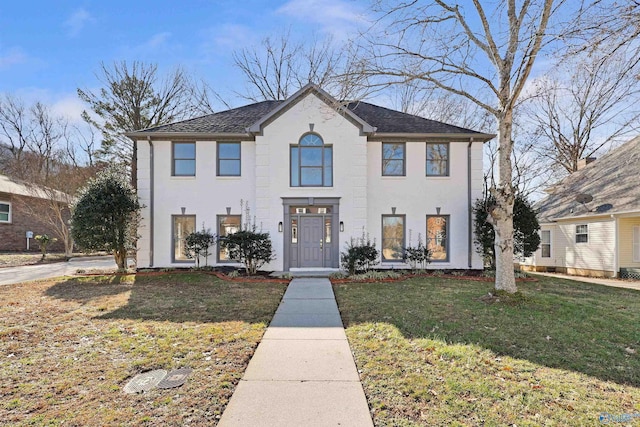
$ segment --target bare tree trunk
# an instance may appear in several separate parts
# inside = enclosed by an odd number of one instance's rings
[[[512,165],[511,161],[512,143],[512,126],[513,120],[512,109],[507,109],[499,118],[499,150],[498,154],[499,178],[499,184],[489,189],[497,202],[490,211],[488,218],[495,230],[495,254],[496,272],[495,289],[513,293],[517,292],[513,264],[514,233],[513,222],[514,190],[512,184]]]

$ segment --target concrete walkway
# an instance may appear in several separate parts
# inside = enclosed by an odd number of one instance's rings
[[[251,426],[345,426],[356,427],[373,425],[368,406],[342,323],[330,282],[325,278],[299,278],[292,280],[274,317],[245,372],[220,420],[219,427]]]
[[[70,276],[75,274],[77,270],[106,269],[117,269],[113,255],[107,256],[71,258],[68,262],[60,262],[47,264],[27,266],[0,268],[0,285],[5,285],[29,281],[46,279],[63,276]]]
[[[526,272],[531,274],[557,278],[561,279],[572,280],[581,282],[597,284],[607,286],[638,290],[640,291],[640,281],[626,280],[603,278],[598,278],[578,276],[569,275],[557,273],[533,272]]]

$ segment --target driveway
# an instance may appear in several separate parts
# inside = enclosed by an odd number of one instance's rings
[[[56,277],[74,275],[79,268],[84,270],[95,269],[116,269],[116,265],[113,256],[101,256],[99,257],[87,257],[73,258],[66,262],[37,265],[4,268],[0,269],[0,285],[5,285],[29,281],[47,279]]]

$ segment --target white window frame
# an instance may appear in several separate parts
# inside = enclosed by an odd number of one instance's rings
[[[4,223],[8,224],[12,223],[12,206],[11,202],[5,201],[0,201],[0,204],[7,205],[9,209],[8,214],[8,218],[5,222],[5,220],[0,220],[0,223]]]
[[[588,224],[576,224],[575,227],[575,243],[578,244],[585,243],[589,243],[589,235]],[[584,236],[582,235],[586,236],[586,240],[584,241],[578,241],[578,236]],[[586,231],[580,232],[579,231],[579,227],[585,227]]]
[[[633,225],[632,240],[632,250],[633,262],[640,262],[640,225],[635,225],[634,227]]]
[[[540,244],[541,258],[551,258],[552,256],[552,234],[551,230],[541,230],[540,235],[541,239]],[[549,238],[547,243],[544,242],[543,235],[544,233],[548,233]],[[545,257],[543,248],[545,245],[549,248],[548,252],[548,256],[546,256]]]

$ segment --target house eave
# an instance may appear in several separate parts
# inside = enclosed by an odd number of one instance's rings
[[[640,216],[640,210],[628,210],[630,211],[610,212],[606,212],[595,214],[588,214],[572,216],[568,216],[552,218],[544,223],[552,223],[560,221],[582,220],[587,219],[608,218],[615,217]]]
[[[467,142],[471,140],[484,143],[492,139],[496,136],[495,134],[473,133],[391,133],[377,132],[372,134],[368,138],[369,141],[385,141],[390,140],[413,141],[430,141]]]
[[[179,140],[232,140],[251,141],[255,139],[254,135],[247,133],[221,133],[199,132],[139,132],[128,132],[124,135],[132,139],[141,140],[166,140],[174,141]]]

